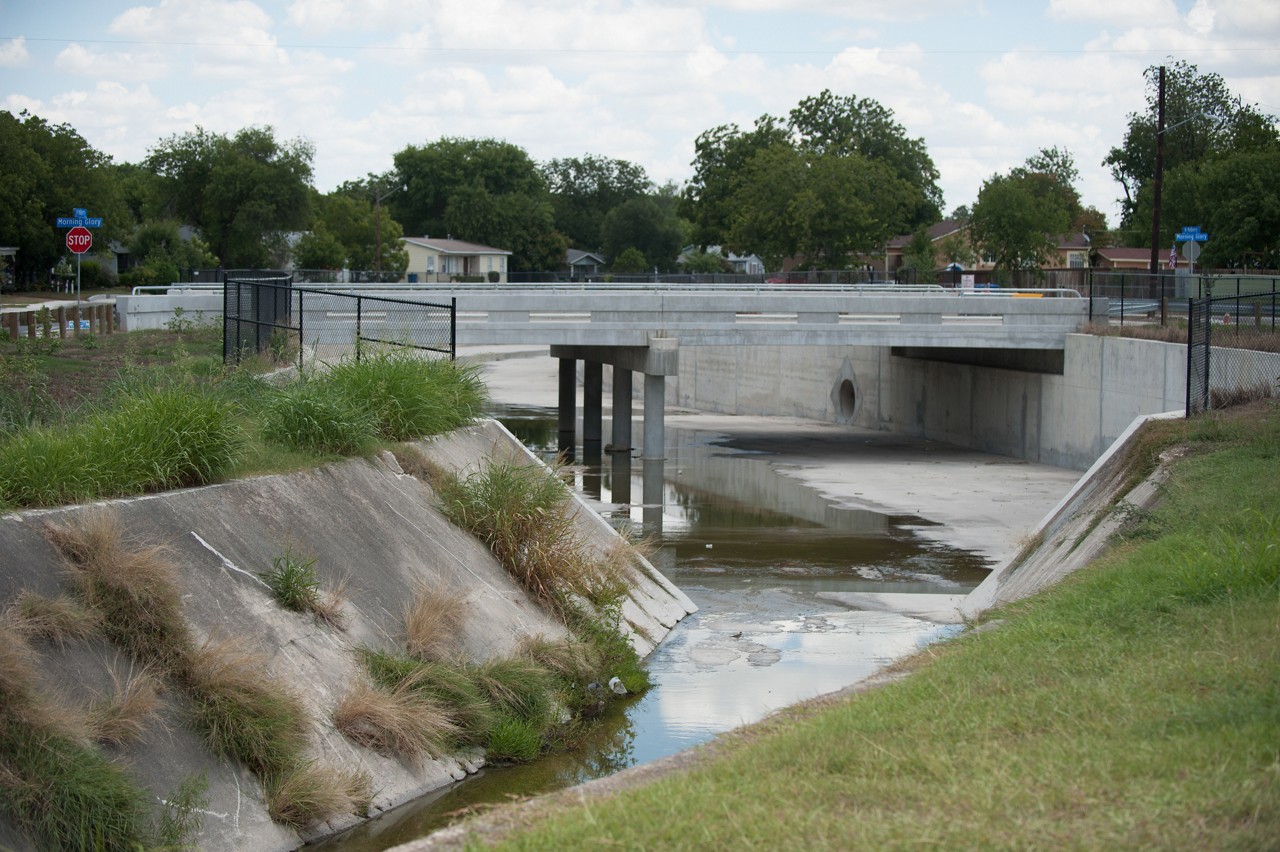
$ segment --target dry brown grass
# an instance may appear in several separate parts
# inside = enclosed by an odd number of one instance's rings
[[[601,679],[602,656],[598,649],[586,642],[575,640],[564,640],[554,641],[538,636],[524,638],[517,649],[517,654],[554,673],[564,681],[585,683]]]
[[[167,550],[163,546],[126,542],[117,516],[104,510],[86,514],[78,526],[68,528],[47,523],[45,530],[47,537],[71,564],[81,601],[99,616],[104,632],[114,641],[129,651],[135,659],[164,671],[180,669],[193,644],[181,609],[181,597],[174,568]]]
[[[414,592],[412,600],[406,605],[404,613],[405,635],[405,649],[410,654],[423,660],[447,660],[457,655],[461,633],[465,619],[464,596],[458,592],[437,587],[419,586]]]
[[[412,445],[402,444],[394,448],[392,452],[404,473],[413,476],[434,489],[452,476],[440,466],[426,457],[421,451]]]
[[[145,732],[147,724],[155,717],[163,703],[160,694],[160,683],[150,671],[145,668],[136,672],[131,671],[123,680],[112,670],[114,690],[112,695],[91,705],[88,712],[88,725],[94,739],[101,743],[118,746],[140,741]]]
[[[340,701],[333,714],[334,726],[352,741],[386,756],[415,759],[423,755],[440,755],[445,753],[448,742],[460,734],[458,727],[450,721],[440,707],[416,693],[411,682],[404,683],[393,690],[384,689],[360,680]]]
[[[337,630],[342,631],[346,629],[347,617],[344,607],[348,599],[347,591],[349,583],[349,578],[343,577],[333,588],[319,594],[313,603],[312,612],[320,620]]]
[[[93,636],[99,626],[94,614],[73,598],[66,595],[50,598],[24,589],[0,618],[26,639],[53,641],[60,645],[73,641],[83,641]]]
[[[90,742],[89,730],[84,712],[47,689],[39,680],[40,656],[28,643],[22,634],[9,625],[0,624],[0,740],[9,739],[12,735],[14,726],[57,735],[79,743]]]
[[[295,828],[303,828],[341,813],[348,813],[360,806],[355,797],[358,792],[368,787],[315,760],[297,765],[266,783],[266,802],[271,819]],[[363,805],[367,809],[367,799]]]
[[[193,652],[183,677],[207,745],[216,753],[233,756],[243,761],[259,776],[269,778],[290,770],[299,763],[309,738],[310,720],[299,699],[269,675],[266,657],[247,648],[240,640],[210,640]]]

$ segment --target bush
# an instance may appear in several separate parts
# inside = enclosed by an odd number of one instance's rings
[[[244,444],[244,435],[232,418],[229,404],[211,393],[194,388],[164,387],[135,391],[116,405],[66,429],[36,429],[19,433],[0,445],[0,504],[15,506],[49,506],[212,482],[230,473]]]
[[[366,453],[377,439],[377,422],[373,412],[348,395],[337,392],[332,384],[314,380],[300,382],[277,392],[271,396],[263,411],[261,423],[263,435],[269,440],[291,448],[322,454],[351,455]]]
[[[356,405],[364,407],[375,419],[380,437],[394,441],[414,440],[452,430],[468,423],[481,412],[485,396],[476,368],[441,359],[425,359],[399,354],[378,354],[355,361],[344,361],[333,368],[322,380],[338,395]]]

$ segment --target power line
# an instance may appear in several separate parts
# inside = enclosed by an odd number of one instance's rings
[[[374,43],[362,45],[278,42],[172,41],[150,40],[77,39],[57,37],[0,36],[0,40],[24,39],[29,42],[53,44],[81,44],[111,46],[203,48],[264,48],[268,49],[358,51],[375,50],[380,52],[458,54],[528,54],[698,56],[705,54],[705,50],[682,48],[616,48],[602,47],[580,48],[540,47],[446,47],[391,45]],[[1044,49],[1014,48],[955,48],[933,49],[883,48],[867,48],[886,55],[956,56],[975,55],[1168,55],[1199,53],[1257,53],[1280,52],[1280,47],[1200,47],[1178,50],[1166,48]],[[715,53],[732,56],[822,56],[836,54],[855,45],[826,49],[752,49],[742,48],[714,49]]]

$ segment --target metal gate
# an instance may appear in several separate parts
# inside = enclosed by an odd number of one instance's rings
[[[1236,293],[1232,295],[1188,300],[1187,394],[1186,409],[1188,417],[1207,411],[1280,394],[1280,292],[1269,280],[1270,289]]]
[[[1188,332],[1186,417],[1190,417],[1209,408],[1209,391],[1212,317],[1211,299],[1189,299],[1188,308]]]

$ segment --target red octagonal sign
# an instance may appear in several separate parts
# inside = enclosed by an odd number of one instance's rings
[[[70,229],[66,236],[66,244],[69,250],[77,254],[81,254],[89,250],[92,245],[93,240],[91,231],[84,227],[78,226]]]

